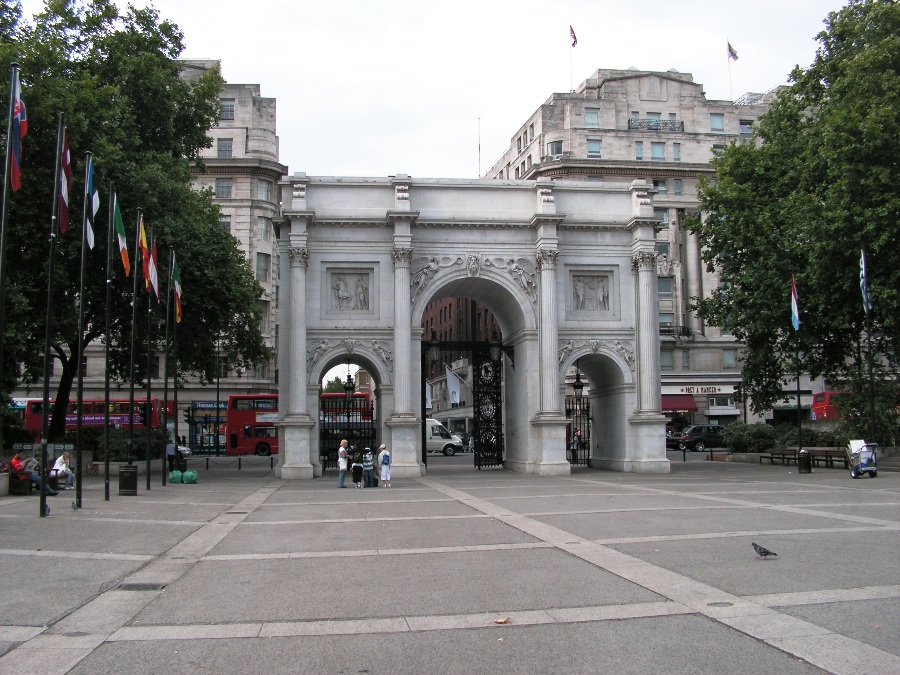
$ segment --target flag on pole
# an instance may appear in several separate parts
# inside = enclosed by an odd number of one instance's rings
[[[146,292],[150,292],[150,255],[144,225],[143,216],[141,216],[139,224],[139,246],[141,257],[143,276],[145,288]]]
[[[180,271],[176,260],[173,253],[172,279],[173,289],[175,300],[175,319],[176,323],[180,323],[182,320],[182,288],[180,276]]]
[[[800,323],[798,303],[798,299],[795,280],[792,274],[791,289],[791,314],[792,324],[795,331],[799,330]]]
[[[21,188],[21,165],[22,159],[21,155],[22,149],[21,141],[26,136],[28,127],[26,109],[22,99],[18,71],[16,71],[12,95],[14,113],[13,126],[10,141],[11,148],[10,177],[11,188],[15,192]]]
[[[445,364],[449,401],[452,404],[459,404],[460,398],[459,399],[461,385],[458,376]]]
[[[864,311],[867,314],[873,307],[867,288],[867,276],[865,256],[865,251],[861,249],[860,266],[860,286],[863,302]]]
[[[159,289],[157,257],[157,248],[155,239],[154,239],[151,246],[151,253],[149,262],[150,278],[150,288],[155,296],[156,300],[159,301]]]
[[[117,195],[114,198],[114,225],[117,237],[118,245],[122,262],[126,277],[130,275],[130,261],[127,246],[127,242],[124,225],[119,207]]]
[[[93,224],[100,205],[99,193],[94,184],[94,164],[91,156],[89,155],[87,165],[87,177],[85,191],[86,213],[87,217],[84,225],[86,241],[90,249],[94,248],[95,242]]]
[[[67,130],[64,126],[63,131],[63,141],[60,173],[59,178],[59,230],[60,234],[65,234],[69,228],[69,205],[73,183],[71,160],[70,151],[68,141]]]
[[[575,32],[573,28],[570,23],[570,36],[572,39],[572,45],[570,46],[575,47],[577,44],[577,38]]]
[[[738,55],[736,51],[728,41],[727,43],[727,52],[729,60],[738,61]]]
[[[430,382],[426,382],[425,387],[425,406],[428,410],[433,407],[432,402],[432,385]]]

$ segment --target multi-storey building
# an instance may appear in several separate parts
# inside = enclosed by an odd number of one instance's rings
[[[657,239],[659,320],[661,337],[662,409],[676,427],[692,422],[725,423],[745,418],[745,407],[735,403],[736,388],[740,380],[740,345],[724,330],[706,324],[689,309],[692,298],[709,296],[718,283],[717,273],[708,271],[701,259],[698,238],[682,226],[686,214],[698,211],[698,178],[714,176],[713,158],[731,142],[752,142],[755,121],[769,108],[771,94],[746,94],[735,101],[707,100],[702,87],[689,73],[600,69],[570,93],[555,93],[516,130],[506,151],[484,176],[490,178],[617,182],[645,179],[654,186],[654,210],[660,222]]]

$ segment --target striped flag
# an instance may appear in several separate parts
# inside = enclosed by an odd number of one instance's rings
[[[573,28],[570,23],[570,36],[572,39],[572,45],[570,46],[575,47],[577,44],[577,38],[575,32]]]
[[[791,289],[791,314],[792,324],[795,331],[798,331],[800,326],[799,310],[798,305],[798,299],[795,280],[792,274]]]
[[[11,187],[14,192],[20,189],[21,185],[22,139],[26,136],[28,128],[26,109],[22,98],[18,70],[16,73],[11,94],[14,112],[13,123],[13,128],[10,138],[10,181]]]
[[[729,60],[738,61],[738,55],[736,51],[728,41],[727,43],[727,52]]]
[[[159,287],[157,258],[157,248],[155,239],[154,239],[151,246],[151,253],[149,262],[150,278],[149,277],[150,287],[148,291],[151,289],[157,301],[159,300]]]
[[[121,214],[117,197],[117,194],[114,198],[114,225],[120,254],[126,277],[130,275],[130,262],[124,225]]]
[[[182,320],[182,288],[179,267],[173,253],[173,263],[172,274],[173,290],[175,298],[175,319],[176,323],[180,323]]]
[[[69,205],[73,183],[71,160],[70,151],[68,141],[67,130],[64,126],[63,131],[63,141],[61,163],[59,179],[59,230],[60,234],[65,234],[69,228]]]
[[[148,246],[144,225],[143,216],[141,216],[139,227],[139,246],[141,257],[143,275],[145,290],[150,291],[150,252]]]
[[[860,266],[860,286],[863,302],[864,312],[867,314],[874,308],[868,292],[867,283],[867,276],[865,256],[865,251],[861,249]]]
[[[93,225],[100,204],[99,193],[94,184],[94,164],[91,156],[89,155],[86,169],[87,177],[85,186],[86,218],[84,226],[86,240],[90,249],[94,249],[95,241]]]

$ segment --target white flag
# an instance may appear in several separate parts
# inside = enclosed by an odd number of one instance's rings
[[[448,390],[449,400],[450,404],[459,404],[460,398],[459,399],[461,385],[458,376],[445,364],[446,377]]]
[[[425,405],[426,409],[432,408],[432,384],[426,381],[425,388]]]

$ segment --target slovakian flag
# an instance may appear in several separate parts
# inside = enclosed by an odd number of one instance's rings
[[[182,320],[182,288],[179,268],[174,255],[173,256],[172,279],[173,289],[175,300],[175,319],[176,323],[180,323]]]
[[[63,131],[63,141],[59,180],[59,233],[64,234],[69,230],[69,205],[72,195],[73,180],[72,176],[71,155],[68,142],[67,130],[64,126]]]
[[[792,274],[791,289],[791,318],[793,327],[795,331],[799,330],[800,323],[798,303],[798,299],[795,280]]]
[[[139,227],[139,246],[141,257],[143,276],[146,291],[150,293],[150,255],[144,225],[143,216],[141,216]]]
[[[130,275],[130,262],[127,245],[125,229],[116,195],[114,198],[114,225],[120,254],[126,277]]]
[[[570,36],[572,40],[572,45],[570,46],[575,47],[577,44],[577,38],[575,32],[573,28],[570,23]]]
[[[873,307],[869,294],[867,286],[867,276],[865,256],[865,251],[861,249],[860,266],[860,287],[863,301],[863,305],[865,313],[868,314]]]
[[[13,89],[11,93],[14,113],[10,143],[11,150],[10,167],[10,180],[12,191],[20,190],[21,184],[22,140],[27,133],[28,124],[25,105],[22,99],[18,71],[16,71],[13,85]]]
[[[84,224],[86,241],[90,249],[94,248],[95,242],[93,225],[100,205],[99,193],[94,184],[94,165],[92,157],[89,154],[88,158],[86,172],[85,191],[86,219]]]
[[[154,239],[151,246],[151,253],[149,262],[150,278],[150,284],[153,294],[158,302],[160,296],[159,287],[157,258],[157,248],[155,239]]]
[[[738,61],[738,55],[736,51],[728,41],[727,43],[727,52],[729,60]]]

